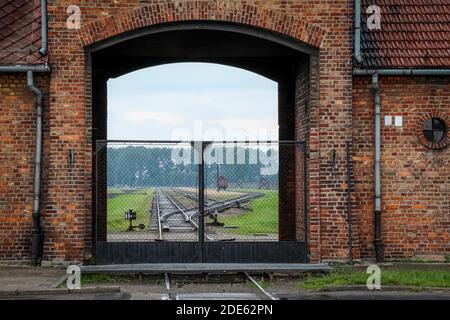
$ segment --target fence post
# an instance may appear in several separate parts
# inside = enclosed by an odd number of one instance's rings
[[[204,178],[205,180],[204,169],[204,152],[207,145],[205,142],[201,142],[197,143],[193,143],[197,146],[198,158],[198,196],[199,218],[199,229],[198,231],[200,251],[199,253],[200,257],[200,262],[204,263],[204,242],[205,238],[204,221],[204,193],[205,183]]]

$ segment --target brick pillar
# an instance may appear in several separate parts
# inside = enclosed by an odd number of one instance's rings
[[[308,170],[307,163],[309,141],[309,130],[310,90],[310,81],[309,58],[305,56],[297,65],[295,103],[295,130],[296,140],[304,142],[305,144],[303,149],[297,147],[296,154],[296,212],[296,236],[297,240],[307,240],[306,230],[307,216],[306,218],[307,211],[305,208],[307,204],[307,184],[308,180],[307,173]]]

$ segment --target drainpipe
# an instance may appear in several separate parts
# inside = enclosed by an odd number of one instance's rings
[[[381,102],[379,82],[378,74],[373,74],[372,79],[372,85],[374,94],[375,106],[375,159],[374,163],[375,181],[375,208],[374,212],[375,224],[375,237],[374,241],[376,257],[377,262],[383,262],[384,258],[384,246],[382,241],[381,222]]]
[[[354,7],[354,57],[358,64],[362,62],[361,49],[361,0],[355,0]]]
[[[346,153],[347,187],[347,212],[348,234],[348,245],[349,263],[353,265],[353,242],[352,209],[352,201],[351,197],[352,187],[351,152],[351,142],[347,140],[346,147]]]
[[[34,267],[38,264],[38,260],[42,251],[42,239],[43,239],[41,226],[40,222],[41,218],[40,214],[41,186],[41,173],[42,151],[42,118],[43,94],[41,90],[35,86],[34,82],[33,71],[27,71],[27,85],[30,91],[33,92],[36,97],[36,142],[34,172],[34,194],[32,218],[32,228],[31,251],[31,262]]]
[[[34,73],[43,73],[50,72],[50,66],[47,64],[41,64],[39,65],[22,65],[4,66],[0,66],[0,73],[25,73],[29,71],[33,72]]]
[[[48,19],[47,4],[47,0],[41,0],[41,47],[39,51],[39,53],[43,56],[47,55],[48,51]]]

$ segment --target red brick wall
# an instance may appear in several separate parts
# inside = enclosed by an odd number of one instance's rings
[[[305,227],[305,191],[307,197],[307,190],[305,187],[304,180],[308,178],[305,169],[305,162],[308,163],[308,152],[307,152],[309,136],[309,125],[310,121],[309,117],[310,111],[310,64],[309,59],[305,59],[297,64],[296,85],[295,110],[296,126],[295,130],[296,140],[305,142],[305,149],[301,151],[297,149],[296,165],[297,169],[296,190],[296,211],[297,215],[296,222],[296,237],[300,240],[307,240],[307,237]]]
[[[386,259],[426,259],[441,260],[450,253],[450,147],[443,150],[429,150],[420,143],[416,127],[421,117],[435,111],[450,115],[450,87],[449,78],[436,78],[380,77],[382,108],[382,154],[381,158],[382,182],[382,227]],[[373,96],[370,77],[356,77],[353,82],[353,118],[355,181],[355,214],[358,220],[358,227],[361,234],[361,254],[363,258],[374,257],[373,241],[374,227],[373,142],[374,138],[373,127],[374,117]],[[384,126],[384,119],[386,115],[403,116],[403,127]]]
[[[176,20],[221,20],[266,28],[296,38],[320,49],[319,59],[314,58],[310,64],[311,86],[309,125],[309,208],[311,261],[347,259],[347,249],[345,150],[345,142],[351,138],[352,113],[351,109],[352,3],[346,0],[300,0],[296,1],[274,0],[230,1],[144,1],[132,0],[79,2],[82,14],[82,31],[75,31],[66,29],[67,9],[74,1],[58,0],[49,0],[49,56],[52,67],[50,86],[49,129],[46,153],[48,159],[47,184],[43,209],[45,239],[44,260],[53,262],[91,259],[91,219],[92,175],[90,87],[85,71],[84,46],[129,30]],[[76,160],[73,168],[69,171],[67,155],[71,148],[75,151]],[[330,156],[335,149],[338,159],[336,171],[331,169]],[[20,193],[28,195],[24,188]]]
[[[26,86],[26,74],[0,74],[0,260],[28,261],[30,254],[31,224],[33,196],[35,137],[35,121],[36,115],[35,98]],[[48,121],[48,77],[36,77],[35,82],[45,93],[44,116]],[[45,167],[45,157],[43,165]]]
[[[308,200],[310,256],[312,262],[323,260],[346,260],[348,255],[346,142],[353,141],[354,185],[353,203],[355,258],[372,258],[373,254],[373,96],[369,78],[359,77],[352,80],[351,72],[352,42],[352,2],[345,0],[317,0],[181,1],[146,1],[132,0],[79,2],[82,13],[82,31],[66,30],[67,8],[73,1],[49,0],[49,42],[52,70],[51,79],[38,77],[37,84],[51,95],[45,99],[44,183],[43,188],[44,260],[49,262],[68,261],[86,261],[91,258],[92,136],[91,88],[84,55],[84,46],[130,30],[176,20],[221,20],[261,27],[293,37],[319,48],[319,58],[312,57],[308,66],[299,67],[297,98],[297,126],[299,137],[308,137]],[[449,148],[439,151],[428,150],[418,142],[416,124],[423,114],[434,111],[449,112],[450,88],[448,79],[426,78],[381,78],[383,115],[403,115],[403,128],[382,126],[383,145],[382,156],[383,235],[387,259],[422,258],[441,258],[449,254],[449,178]],[[0,79],[0,259],[27,259],[29,255],[34,151],[34,100],[25,83],[25,75],[2,75]],[[67,155],[70,149],[76,151],[74,168],[68,166]],[[304,112],[304,98],[309,95],[308,112]],[[297,225],[297,235],[303,232],[302,225]],[[334,152],[336,156],[335,166],[331,161]],[[296,205],[301,208],[303,204],[299,198]],[[305,75],[309,76],[309,84],[304,82]]]
[[[61,143],[66,150],[70,145],[84,155],[84,171],[80,164],[79,179],[89,180],[90,154],[82,152],[83,142],[80,138],[84,138],[84,146],[89,148],[90,133],[87,129],[82,137],[83,118],[90,110],[82,108],[84,62],[81,43],[86,45],[123,32],[148,25],[175,20],[190,20],[201,19],[224,20],[258,26],[284,33],[321,48],[320,62],[313,65],[317,77],[312,90],[316,90],[315,98],[311,99],[312,134],[313,158],[310,164],[313,178],[310,183],[311,204],[310,215],[315,227],[311,229],[311,238],[316,242],[312,247],[312,261],[319,261],[321,255],[326,258],[345,258],[346,235],[338,236],[345,231],[345,212],[336,204],[343,201],[342,183],[345,178],[343,168],[331,175],[329,171],[328,156],[330,149],[337,149],[343,157],[342,142],[349,138],[351,119],[351,72],[351,4],[344,0],[319,2],[313,1],[288,2],[284,1],[167,1],[161,6],[155,5],[158,1],[141,1],[141,5],[146,7],[142,10],[138,9],[138,1],[123,1],[116,3],[89,4],[81,7],[83,14],[83,26],[80,34],[65,29],[64,22],[66,18],[65,1],[49,1],[50,23],[50,58],[54,67],[52,78],[52,91],[54,115],[55,136],[72,137],[69,141]],[[90,192],[89,185],[73,185],[69,197],[60,197],[68,192],[55,189],[48,194],[54,201],[53,212],[58,212],[63,208],[75,219],[88,225]],[[73,230],[73,244],[77,243],[77,250],[62,246],[47,254],[47,258],[63,257],[69,252],[79,257],[82,250],[81,229]],[[61,112],[67,104],[72,111],[76,110],[79,117],[69,125]],[[50,178],[50,183],[61,184],[69,183],[64,173],[55,171]],[[67,236],[67,231],[55,229],[55,243],[60,244]],[[324,236],[320,235],[318,224],[321,219]],[[327,122],[332,119],[332,125],[322,125],[319,129],[319,122]],[[56,155],[51,158],[57,167],[60,161]],[[66,95],[68,85],[72,88],[72,95]],[[54,140],[55,155],[59,140]],[[319,158],[318,147],[324,150]],[[324,135],[325,139],[319,139],[319,133]],[[89,257],[88,247],[84,258]],[[321,173],[321,182],[317,179]],[[325,37],[322,30],[327,32]]]

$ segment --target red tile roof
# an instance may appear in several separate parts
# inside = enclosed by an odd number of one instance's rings
[[[441,68],[450,67],[450,0],[362,0],[361,43],[362,62],[360,67],[405,68],[409,67],[426,68]],[[381,10],[381,30],[368,30],[366,23],[367,19],[366,8],[371,5],[378,5]]]
[[[41,46],[41,25],[40,4],[40,0],[0,0],[0,65],[31,64],[36,64],[43,63],[46,59],[40,55],[38,51]]]

